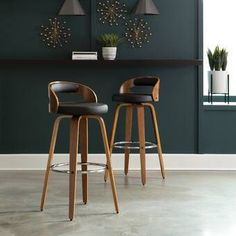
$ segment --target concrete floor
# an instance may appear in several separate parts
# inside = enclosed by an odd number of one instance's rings
[[[114,214],[113,202],[109,184],[103,184],[103,174],[91,174],[89,180],[89,201],[87,205],[81,204],[80,181],[78,187],[78,203],[75,221],[69,222],[67,217],[68,209],[68,179],[66,175],[53,173],[49,187],[49,192],[44,213],[39,211],[39,203],[43,178],[43,171],[0,171],[0,236],[53,236],[57,235],[64,236],[89,236],[93,235],[108,236],[196,236],[236,236],[236,172],[169,172],[166,180],[162,182],[159,172],[149,172],[147,184],[144,188],[141,184],[139,172],[131,172],[128,178],[120,172],[115,172],[120,204],[120,214]]]

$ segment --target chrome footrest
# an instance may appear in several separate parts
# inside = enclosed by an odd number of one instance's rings
[[[94,173],[103,172],[107,169],[107,165],[106,164],[96,163],[89,162],[83,163],[79,162],[76,164],[82,167],[83,166],[92,166],[99,167],[101,168],[92,169],[84,171],[85,170],[78,170],[76,171],[82,174]],[[58,163],[51,165],[50,169],[55,172],[62,173],[70,174],[69,165],[68,161],[67,163]],[[63,168],[67,166],[69,168],[65,169]]]
[[[118,141],[120,142],[115,142],[113,146],[113,148],[124,149],[140,149],[139,144],[139,142],[135,141]],[[150,142],[145,142],[145,149],[150,149],[155,148],[158,146],[154,143]]]

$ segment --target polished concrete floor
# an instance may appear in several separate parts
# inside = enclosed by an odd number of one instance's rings
[[[80,181],[78,185],[78,201],[76,217],[71,223],[67,218],[68,208],[68,177],[64,175],[53,173],[50,180],[49,192],[44,213],[39,211],[39,203],[43,178],[43,171],[0,171],[0,236],[71,236],[78,235],[89,236],[93,235],[108,236],[216,236],[236,236],[236,172],[169,172],[166,181],[161,180],[159,172],[148,172],[148,181],[145,187],[141,186],[139,172],[131,172],[129,177],[124,177],[121,172],[115,172],[120,204],[120,214],[115,214],[109,183],[104,184],[102,174],[91,175],[89,179],[89,201],[86,206],[81,203]]]

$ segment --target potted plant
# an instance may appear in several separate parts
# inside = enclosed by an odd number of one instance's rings
[[[121,41],[121,39],[117,34],[111,33],[109,34],[105,34],[101,35],[98,37],[98,41],[102,44],[102,54],[104,59],[107,60],[115,60],[117,52],[117,47]]]
[[[208,84],[209,92],[213,93],[226,94],[228,93],[228,72],[226,71],[227,65],[228,53],[225,48],[221,49],[217,45],[213,53],[209,48],[207,53],[208,57],[209,64],[211,71],[209,71],[208,76],[209,74],[208,80]]]

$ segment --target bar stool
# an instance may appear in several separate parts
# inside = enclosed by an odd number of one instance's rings
[[[146,170],[145,149],[157,148],[159,159],[162,177],[165,178],[165,174],[163,158],[159,131],[158,127],[157,116],[152,102],[159,102],[160,79],[158,77],[148,76],[144,76],[142,77],[134,78],[126,81],[121,85],[119,93],[113,95],[112,100],[119,103],[116,107],[115,112],[112,129],[111,135],[110,146],[110,153],[112,153],[113,148],[119,148],[125,150],[124,172],[127,176],[129,167],[129,158],[130,150],[135,149],[139,149],[140,155],[141,172],[141,176],[142,184],[145,185],[146,183]],[[114,142],[117,125],[120,110],[121,106],[126,108],[125,135],[125,141]],[[144,115],[145,107],[149,108],[151,114],[153,127],[155,135],[156,143],[146,142],[145,139],[145,122]],[[139,141],[132,141],[131,136],[132,128],[133,108],[137,108],[138,133],[138,137]],[[147,88],[151,89],[151,92],[144,93],[140,93],[140,89],[143,90]],[[105,182],[107,179],[107,171],[104,176]],[[139,92],[134,92],[135,88],[139,90]]]
[[[81,165],[83,201],[86,205],[87,202],[87,174],[91,172],[100,171],[106,169],[109,173],[109,177],[110,177],[114,203],[116,212],[119,212],[116,188],[111,163],[109,147],[105,125],[101,115],[108,111],[108,106],[105,104],[97,103],[97,97],[94,91],[85,85],[71,82],[60,81],[56,81],[49,84],[48,88],[49,96],[49,112],[59,114],[54,123],[46,171],[40,207],[43,210],[48,187],[48,182],[50,170],[58,172],[69,173],[69,218],[72,222],[75,210],[76,194],[77,165]],[[88,148],[88,119],[94,119],[98,121],[101,130],[106,156],[106,164],[87,162]],[[66,118],[70,119],[70,132],[69,163],[57,163],[52,165],[52,161],[54,153],[57,137],[60,121]],[[58,96],[59,93],[73,93],[81,96],[84,102],[80,103],[76,102],[60,102]],[[78,141],[80,144],[81,162],[77,163]],[[88,165],[99,167],[95,170],[88,170]],[[61,167],[64,167],[69,165],[69,170],[61,170]]]

